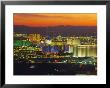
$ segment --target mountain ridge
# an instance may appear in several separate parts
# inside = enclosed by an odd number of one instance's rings
[[[28,33],[26,34],[31,33],[39,33],[45,35],[52,34],[50,33],[55,34],[61,34],[65,35],[66,33],[66,35],[75,34],[86,34],[84,33],[88,34],[91,33],[89,34],[93,33],[97,33],[97,27],[95,26],[62,26],[64,25],[54,26],[42,27],[38,26],[40,27],[30,27],[22,25],[18,26],[19,25],[14,25],[14,32],[17,33]]]

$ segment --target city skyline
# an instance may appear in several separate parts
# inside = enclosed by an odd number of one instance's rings
[[[96,75],[97,73],[97,14],[93,13],[14,13],[14,41],[13,51],[14,61],[14,74],[17,75],[76,75],[80,74],[91,75]]]

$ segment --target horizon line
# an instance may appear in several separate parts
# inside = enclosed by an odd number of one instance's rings
[[[79,26],[67,25],[60,25],[52,26],[54,25],[46,26],[33,26],[21,25],[12,25],[15,26],[19,26],[32,27],[55,27],[62,26],[66,27],[66,26],[79,27],[97,27],[97,25],[95,26],[87,26],[89,25],[85,26]]]

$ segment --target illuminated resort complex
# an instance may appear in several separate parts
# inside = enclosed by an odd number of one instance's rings
[[[31,63],[63,63],[75,63],[75,60],[79,58],[84,58],[84,59],[88,57],[92,58],[93,62],[95,60],[96,62],[97,52],[97,44],[96,46],[97,41],[95,36],[86,37],[82,36],[78,37],[79,36],[68,37],[64,37],[60,35],[53,37],[55,36],[49,37],[51,36],[42,36],[41,34],[37,34],[37,33],[35,34],[14,34],[14,56],[16,60],[21,59],[26,59]]]

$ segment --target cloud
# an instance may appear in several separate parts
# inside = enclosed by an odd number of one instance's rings
[[[41,14],[37,13],[39,14],[33,13],[14,13],[14,16],[24,17],[28,17],[31,18],[29,17],[42,18],[60,18],[67,19],[71,19],[71,17],[67,16],[62,16],[64,15],[63,13],[61,17],[61,13],[59,16],[54,13],[53,15],[52,15],[48,13],[49,14],[43,13]]]

